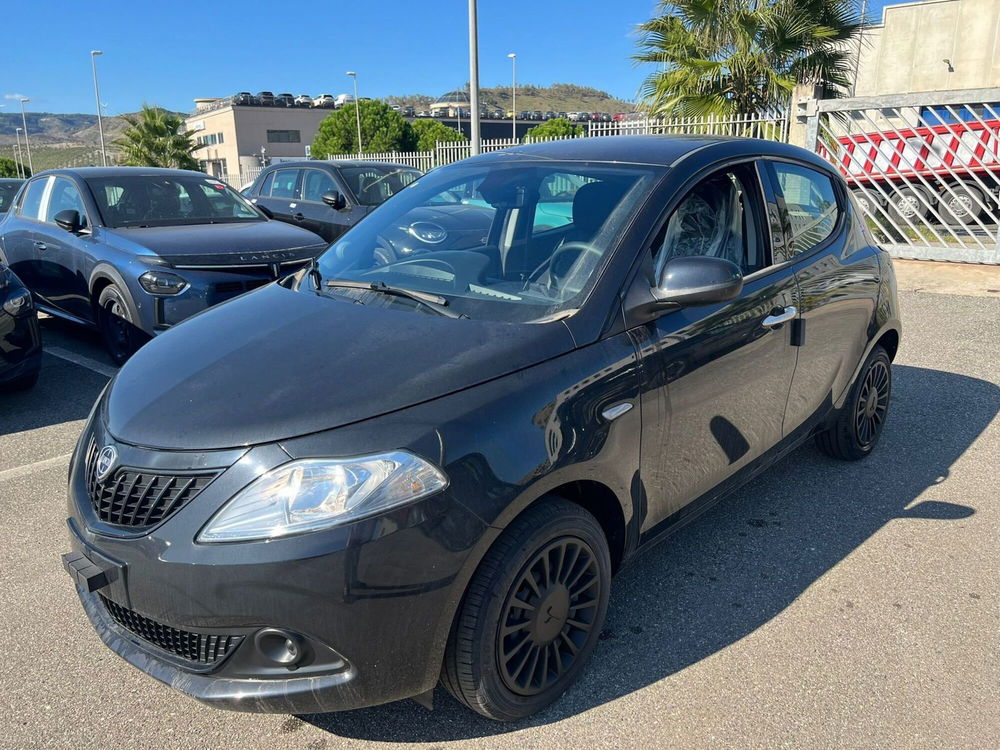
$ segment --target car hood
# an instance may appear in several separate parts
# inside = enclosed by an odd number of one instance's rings
[[[138,245],[160,256],[173,265],[247,265],[283,262],[316,256],[327,244],[318,236],[308,230],[278,221],[262,221],[179,226],[122,228],[103,230],[114,238]]]
[[[516,324],[440,317],[401,307],[410,303],[394,300],[385,307],[357,304],[273,284],[197,315],[147,344],[123,366],[107,395],[105,412],[110,433],[123,442],[152,448],[209,450],[270,442],[341,426],[436,398],[529,366],[569,351],[574,343],[564,323]]]

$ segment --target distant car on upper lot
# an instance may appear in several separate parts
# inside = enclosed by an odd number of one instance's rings
[[[239,92],[231,97],[231,103],[235,105],[253,105],[257,103],[255,98],[250,92]]]
[[[13,202],[18,191],[25,181],[24,179],[16,178],[0,178],[0,214],[5,213]]]
[[[432,116],[431,112],[425,109],[421,109],[416,112],[416,117],[425,118]]]
[[[281,93],[275,97],[274,104],[276,106],[293,107],[297,104],[295,98],[289,93]]]
[[[260,91],[255,97],[259,106],[274,106],[275,102],[275,98],[273,93],[269,91]]]
[[[353,226],[372,210],[421,176],[420,170],[400,164],[365,161],[309,161],[274,164],[264,169],[251,186],[242,190],[245,197],[278,220],[306,228],[329,241],[333,241]]]
[[[198,172],[134,167],[58,169],[34,176],[21,191],[13,207],[0,222],[0,255],[31,291],[42,311],[99,329],[112,359],[121,364],[146,340],[199,311],[281,277],[317,256],[326,247],[322,239],[307,230],[272,221],[221,180]]]
[[[41,344],[36,311],[31,295],[18,278],[0,259],[0,390],[18,390],[30,388],[37,380],[41,362]]]
[[[554,111],[545,111],[543,114],[543,119],[546,120],[554,119],[557,117],[557,113]]]
[[[318,108],[334,108],[336,105],[335,98],[330,94],[323,94],[313,100],[312,106]]]
[[[313,101],[312,97],[306,94],[300,94],[299,96],[295,97],[294,102],[296,106],[301,107],[313,107]]]
[[[568,112],[568,119],[573,122],[587,121],[590,117],[590,114],[586,112]]]

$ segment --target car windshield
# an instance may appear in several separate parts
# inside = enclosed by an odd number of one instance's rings
[[[362,303],[373,293],[347,285],[337,286],[337,280],[393,287],[435,295],[455,314],[512,322],[532,322],[570,314],[582,304],[608,258],[661,171],[661,167],[572,162],[531,162],[454,165],[430,173],[372,213],[320,256],[318,269],[324,293],[348,296]],[[404,305],[423,311],[427,308],[398,297],[385,304]]]
[[[422,174],[418,170],[374,165],[366,166],[341,166],[340,171],[350,190],[361,204],[370,206],[379,205],[415,181]]]
[[[105,226],[112,228],[188,225],[259,221],[266,221],[263,216],[227,185],[217,179],[203,175],[148,175],[123,174],[111,176],[87,178],[87,182],[93,194]]]

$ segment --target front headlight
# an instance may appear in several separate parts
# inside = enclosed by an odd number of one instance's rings
[[[437,467],[408,452],[396,451],[378,455],[348,459],[308,459],[296,460],[271,470],[240,491],[213,516],[198,535],[197,542],[227,542],[271,539],[329,528],[376,514],[430,495],[447,487],[448,479]]]
[[[175,274],[159,270],[145,272],[138,279],[142,287],[148,292],[152,294],[165,295],[174,295],[183,291],[187,286],[186,280]]]

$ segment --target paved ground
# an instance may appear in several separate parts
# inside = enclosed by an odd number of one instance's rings
[[[1000,298],[909,292],[902,295],[906,332],[895,367],[894,401],[886,433],[875,455],[858,465],[833,462],[806,446],[666,543],[648,553],[616,580],[607,630],[582,681],[548,712],[523,725],[501,725],[478,719],[440,693],[434,713],[408,702],[368,710],[298,718],[224,713],[193,703],[128,666],[104,648],[89,627],[58,559],[64,548],[65,459],[105,376],[50,353],[38,388],[29,394],[0,399],[0,747],[354,748],[414,742],[433,747],[546,748],[615,747],[863,747],[992,748],[1000,746],[1000,515],[997,473],[1000,444]],[[49,320],[43,333],[50,350],[111,372],[95,341]]]

